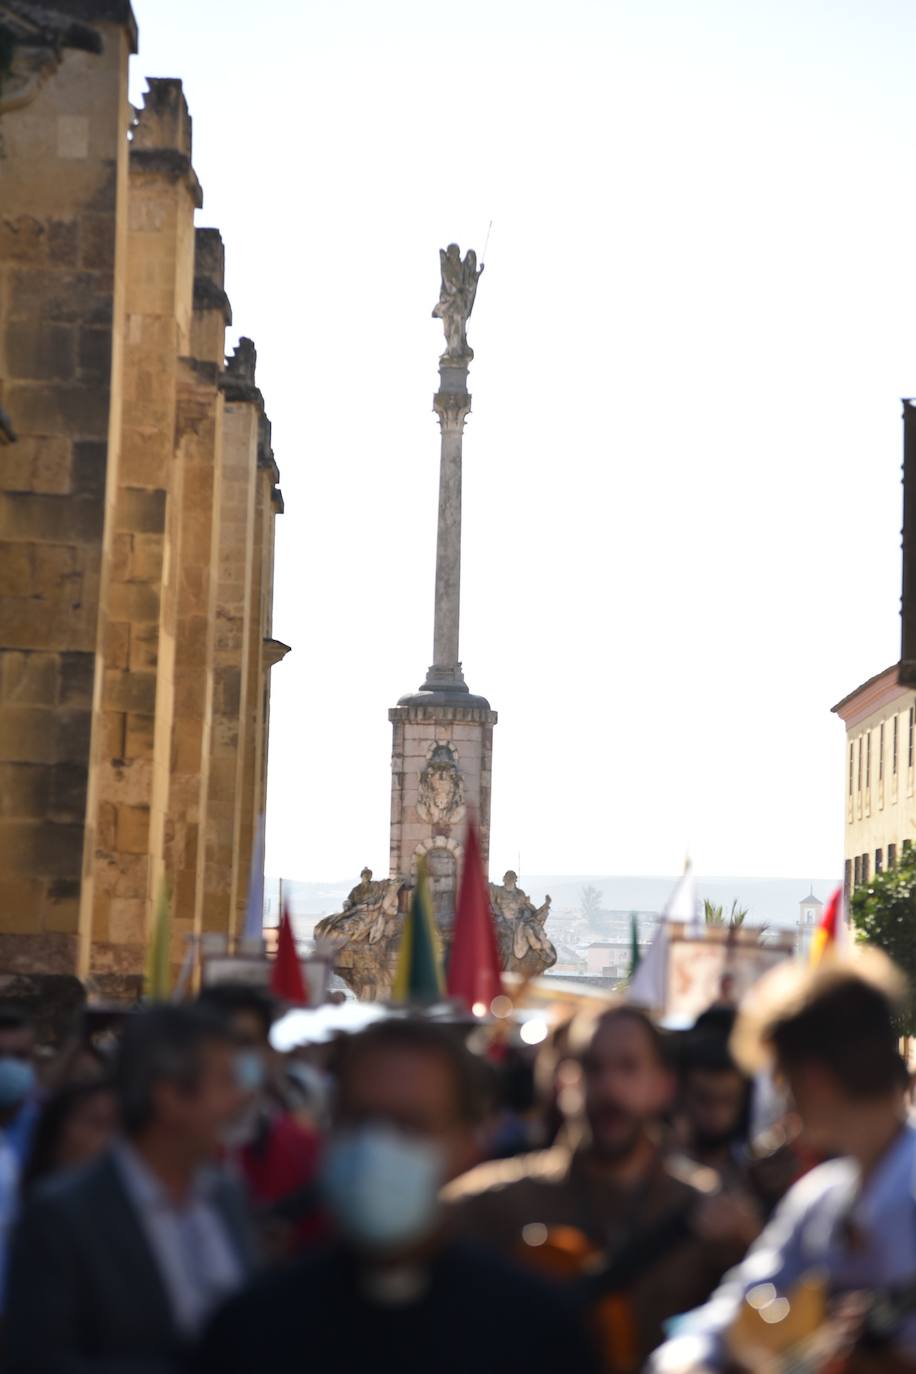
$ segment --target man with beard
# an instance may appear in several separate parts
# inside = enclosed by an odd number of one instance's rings
[[[618,1002],[595,1017],[582,1018],[571,1030],[568,1062],[560,1068],[560,1103],[567,1125],[557,1144],[547,1151],[480,1166],[445,1189],[453,1224],[458,1231],[518,1256],[528,1248],[535,1264],[553,1237],[569,1239],[571,1227],[614,1267],[622,1259],[631,1280],[615,1298],[617,1337],[607,1359],[616,1372],[639,1368],[663,1336],[663,1322],[705,1300],[725,1269],[743,1255],[744,1245],[735,1237],[730,1204],[717,1194],[718,1181],[715,1173],[664,1153],[660,1121],[672,1098],[672,1080],[659,1030],[639,1008]]]

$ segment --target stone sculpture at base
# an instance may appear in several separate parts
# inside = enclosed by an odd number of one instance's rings
[[[490,884],[490,897],[503,969],[527,976],[536,976],[556,963],[556,951],[546,932],[545,926],[551,903],[549,894],[541,907],[536,908],[527,895],[518,885],[517,874],[511,870],[504,875],[503,885]]]

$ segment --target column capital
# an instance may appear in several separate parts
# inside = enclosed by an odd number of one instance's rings
[[[433,402],[433,409],[439,418],[440,426],[443,431],[452,430],[463,431],[465,421],[471,410],[471,396],[466,392],[461,393],[441,390],[434,395]]]

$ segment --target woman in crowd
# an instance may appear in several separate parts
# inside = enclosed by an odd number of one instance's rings
[[[57,1173],[81,1166],[99,1155],[109,1145],[117,1126],[115,1101],[110,1085],[104,1080],[72,1082],[63,1087],[45,1103],[36,1127],[31,1149],[23,1174],[21,1185],[23,1196],[28,1196],[47,1178]]]

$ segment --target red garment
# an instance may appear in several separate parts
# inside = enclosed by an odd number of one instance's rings
[[[319,1135],[306,1127],[288,1112],[278,1111],[265,1119],[262,1129],[254,1140],[233,1152],[234,1160],[245,1184],[251,1202],[256,1212],[287,1199],[316,1184],[320,1153]],[[327,1230],[327,1219],[320,1207],[316,1206],[295,1222],[296,1248],[323,1236]]]

